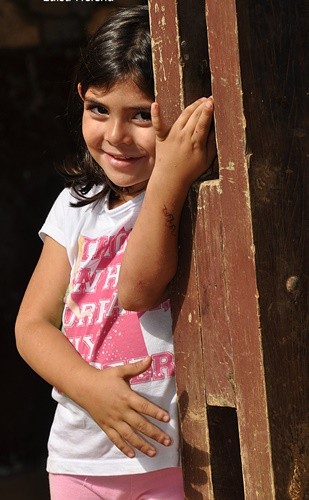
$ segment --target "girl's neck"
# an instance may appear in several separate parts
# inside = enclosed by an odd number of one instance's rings
[[[109,200],[109,209],[115,208],[131,200],[145,190],[147,185],[148,181],[129,187],[121,188],[119,192],[110,191]]]

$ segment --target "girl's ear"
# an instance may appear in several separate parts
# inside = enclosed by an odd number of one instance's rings
[[[84,97],[82,91],[82,87],[81,83],[78,83],[77,88],[78,93],[82,101],[84,101]]]

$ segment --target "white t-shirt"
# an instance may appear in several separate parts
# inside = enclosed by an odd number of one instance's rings
[[[83,475],[114,475],[133,474],[179,466],[179,443],[170,304],[166,301],[151,311],[140,313],[122,310],[117,298],[117,284],[121,262],[129,234],[137,217],[144,195],[143,193],[119,207],[109,210],[107,200],[82,207],[71,207],[70,202],[76,202],[69,189],[64,189],[55,202],[40,232],[40,237],[50,236],[66,248],[71,267],[71,275],[63,313],[63,332],[86,361],[99,369],[129,364],[152,354],[152,366],[147,372],[130,380],[132,389],[170,412],[171,420],[166,424],[153,421],[173,438],[173,444],[168,448],[154,442],[157,452],[156,457],[150,458],[138,451],[133,459],[126,457],[118,450],[85,410],[54,388],[53,397],[58,403],[49,439],[47,470],[52,473]]]

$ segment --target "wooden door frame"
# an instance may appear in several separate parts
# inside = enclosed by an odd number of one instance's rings
[[[254,66],[261,63],[249,43],[255,39],[262,55],[269,49],[267,35],[271,41],[273,50],[279,50],[284,22],[276,24],[276,17],[282,11],[279,0],[272,2],[273,13],[265,7],[262,0],[254,4],[248,0],[185,0],[149,0],[157,97],[163,109],[166,122],[171,124],[184,106],[210,91],[210,80],[215,103],[215,121],[219,170],[212,172],[211,179],[203,178],[192,187],[183,214],[180,242],[181,246],[179,272],[174,281],[173,305],[176,370],[182,436],[186,498],[218,498],[218,481],[213,460],[215,454],[210,435],[213,424],[212,410],[227,416],[229,408],[235,413],[238,426],[244,497],[250,500],[256,498],[270,499],[280,498],[297,488],[295,477],[300,474],[300,491],[304,491],[306,479],[305,467],[296,465],[304,462],[299,439],[303,437],[296,430],[290,446],[297,450],[293,455],[288,442],[284,443],[276,426],[275,415],[285,422],[284,391],[276,382],[276,371],[281,352],[286,356],[282,346],[285,337],[284,324],[278,334],[269,322],[268,313],[271,302],[262,273],[264,264],[261,259],[263,244],[268,241],[279,251],[287,232],[275,237],[267,227],[260,232],[261,221],[257,216],[262,197],[253,183],[273,174],[272,166],[262,171],[256,160],[260,155],[259,131],[251,113],[259,111],[260,103],[250,96],[265,98],[275,90],[262,88]],[[294,375],[303,389],[297,392],[305,409],[305,357],[301,352]],[[269,107],[259,119],[265,129],[264,136],[271,134],[275,125],[272,114],[277,109]],[[304,411],[288,409],[288,423],[297,420],[300,430],[304,427]],[[294,22],[300,10],[300,2],[296,0],[297,8],[289,6],[282,20]],[[294,328],[304,329],[304,300],[298,317],[293,316]],[[273,229],[284,212],[287,231],[290,226],[287,212],[277,209],[272,225]],[[258,19],[263,19],[266,36],[258,41],[256,37]],[[273,161],[271,144],[262,148],[265,164]],[[292,373],[288,359],[282,358],[283,370],[287,379]],[[303,344],[303,332],[290,348],[290,355]],[[301,60],[287,35],[285,41],[291,54]],[[279,130],[276,136],[278,149],[282,149],[283,133]],[[286,454],[281,461],[277,454],[281,440]],[[297,204],[297,217],[303,217],[305,207]],[[264,205],[263,217],[272,215],[272,208]],[[271,342],[270,333],[276,333],[278,342]],[[280,185],[275,188],[284,192],[285,187]],[[280,112],[287,115],[281,102]],[[271,61],[264,65],[271,71]],[[291,220],[299,221],[293,212]],[[304,269],[304,265],[298,262],[298,269]],[[279,174],[284,175],[284,163]],[[293,249],[292,241],[285,245]],[[272,195],[266,186],[267,196]],[[272,389],[275,384],[277,393]]]

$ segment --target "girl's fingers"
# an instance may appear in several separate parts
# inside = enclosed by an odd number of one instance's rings
[[[119,367],[119,373],[123,379],[128,380],[141,374],[148,370],[151,366],[152,360],[151,356],[148,356],[143,359],[134,363],[129,364],[122,367]]]
[[[179,117],[178,119],[178,123],[181,129],[182,128],[192,125],[194,127],[196,122],[199,118],[203,110],[205,109],[207,117],[211,118],[213,110],[213,97],[205,98],[207,97],[202,97],[194,102],[190,105],[186,107]]]
[[[135,455],[135,450],[139,450],[144,454],[148,456],[152,457],[156,455],[157,451],[155,447],[149,443],[138,434],[134,430],[131,426],[123,422],[121,426],[117,429],[109,429],[105,431],[109,438],[118,449],[123,453],[130,458],[133,458]]]
[[[193,132],[196,137],[196,139],[200,140],[204,138],[207,142],[208,135],[211,128],[213,117],[213,101],[210,97],[205,103],[201,104],[197,111],[199,114],[196,116],[191,118],[192,122]],[[188,121],[188,126],[190,126],[190,118]]]
[[[102,426],[103,429],[112,441],[114,445],[118,447],[125,455],[133,457],[134,455],[134,449],[139,449],[142,453],[151,457],[156,454],[156,448],[145,439],[144,436],[156,441],[164,446],[169,446],[172,442],[171,438],[161,429],[151,423],[143,416],[132,411],[127,417],[126,421],[115,422],[113,427]]]
[[[172,128],[181,130],[181,129],[185,128],[192,117],[196,120],[196,116],[197,118],[201,112],[200,107],[205,101],[206,103],[206,98],[200,98],[184,109],[179,116],[175,122]],[[152,111],[152,124],[156,132],[157,138],[163,140],[166,138],[170,130],[168,127],[164,127],[159,105],[157,102],[152,104],[151,113]],[[197,113],[197,115],[194,114]]]
[[[144,414],[153,418],[160,421],[168,422],[170,418],[169,413],[147,399],[139,395],[133,391],[132,395],[134,400],[131,399],[131,406],[134,410],[140,414]],[[143,373],[149,369],[151,365],[152,361],[151,356],[147,356],[143,360],[122,367],[116,368],[119,374],[125,381],[129,381],[133,377],[135,377]]]
[[[163,125],[163,121],[160,112],[160,108],[158,103],[154,102],[151,106],[151,113],[152,125],[156,133],[157,138],[160,140],[164,140],[168,134],[169,132],[169,128]]]
[[[185,109],[178,118],[172,128],[180,130],[187,128],[188,131],[192,133],[199,133],[204,134],[209,131],[211,125],[213,113],[213,100],[212,96],[208,98],[204,97],[197,100],[187,107]],[[151,108],[151,115],[153,127],[156,133],[157,139],[161,140],[165,140],[171,130],[164,125],[160,111],[159,103],[153,102]]]
[[[122,453],[132,459],[135,455],[135,453],[132,447],[125,441],[124,440],[115,429],[106,429],[102,427],[104,431],[110,440]]]

